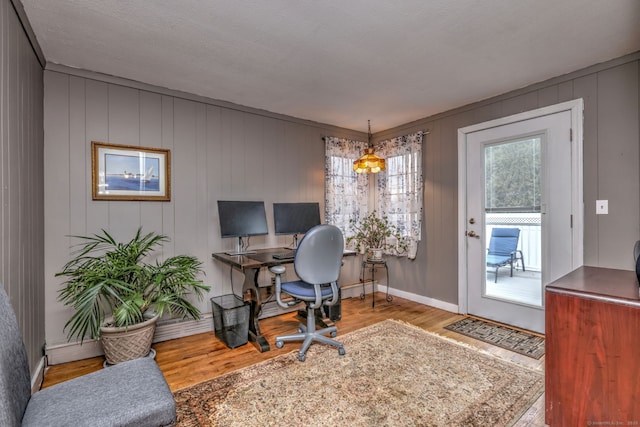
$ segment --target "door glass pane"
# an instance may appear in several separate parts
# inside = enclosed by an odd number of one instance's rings
[[[484,230],[487,245],[485,285],[483,292],[483,296],[534,306],[542,306],[542,290],[541,281],[542,265],[541,180],[541,136],[535,136],[484,146],[484,191],[485,219]]]

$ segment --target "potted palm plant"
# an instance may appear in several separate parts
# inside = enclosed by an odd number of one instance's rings
[[[353,219],[350,220],[350,225],[355,234],[347,238],[347,243],[355,242],[355,249],[361,253],[365,253],[369,259],[380,260],[384,252],[392,252],[396,254],[401,254],[407,251],[408,247],[406,240],[399,232],[398,228],[390,222],[386,215],[379,216],[375,210],[359,220]]]
[[[73,307],[75,311],[65,325],[70,340],[75,337],[82,342],[86,338],[101,339],[107,364],[115,364],[149,354],[157,319],[165,313],[176,316],[198,319],[201,312],[187,298],[194,293],[200,300],[209,289],[198,276],[202,272],[201,263],[196,257],[184,255],[171,257],[161,262],[157,260],[151,263],[144,262],[169,239],[165,236],[155,233],[143,234],[140,227],[130,241],[123,243],[117,242],[107,231],[89,236],[71,236],[81,240],[71,259],[56,276],[66,277],[58,296],[65,305]]]

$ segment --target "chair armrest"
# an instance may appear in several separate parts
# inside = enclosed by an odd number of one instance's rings
[[[330,283],[332,290],[332,294],[333,292],[332,298],[329,300],[325,300],[324,303],[325,306],[331,306],[337,303],[339,299],[339,286],[337,282],[337,281]]]
[[[285,308],[289,308],[295,305],[299,304],[300,301],[295,299],[291,301],[286,302],[282,300],[282,292],[281,288],[282,282],[282,274],[284,274],[286,270],[285,266],[280,265],[276,265],[269,268],[269,269],[275,276],[275,292],[277,304],[281,307]]]
[[[284,266],[280,265],[276,265],[269,268],[269,270],[273,273],[277,275],[279,275],[283,274],[286,270],[286,269]]]

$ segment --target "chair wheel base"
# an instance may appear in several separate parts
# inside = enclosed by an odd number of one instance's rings
[[[300,362],[304,362],[306,359],[306,354],[302,353],[299,353],[298,355],[298,359]]]
[[[338,352],[340,356],[344,356],[346,353],[345,349],[343,348],[345,347],[339,347],[338,350]]]
[[[280,349],[281,348],[283,348],[284,344],[284,342],[279,340],[277,340],[276,343],[276,347]]]

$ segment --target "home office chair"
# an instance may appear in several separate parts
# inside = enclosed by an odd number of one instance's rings
[[[517,249],[520,231],[518,228],[493,228],[492,231],[486,259],[487,266],[495,269],[495,283],[497,283],[498,273],[498,268],[509,265],[510,267],[510,276],[513,277],[514,264],[518,259],[522,262],[522,270],[526,272],[522,251]]]
[[[303,362],[306,358],[306,352],[313,342],[320,342],[338,347],[339,354],[344,355],[345,351],[342,343],[325,336],[327,334],[334,338],[337,334],[337,327],[333,326],[317,330],[315,310],[323,306],[331,306],[338,302],[339,296],[339,290],[337,282],[340,272],[344,247],[344,240],[341,230],[331,225],[318,225],[309,230],[302,239],[297,249],[294,261],[294,269],[300,280],[282,283],[282,275],[285,271],[285,267],[281,265],[274,266],[269,269],[275,274],[276,294],[277,303],[282,307],[288,308],[302,301],[306,303],[307,317],[307,325],[299,324],[298,333],[294,334],[276,337],[276,347],[282,348],[285,341],[304,340],[298,354],[298,359]],[[282,292],[294,297],[292,301],[282,301]]]
[[[154,360],[148,357],[140,358],[122,363],[48,387],[32,394],[30,373],[26,351],[17,321],[8,297],[0,282],[0,426],[7,427],[29,426],[42,427],[51,426],[100,427],[121,426],[150,427],[174,425],[176,421],[176,408],[174,398],[162,373]]]

